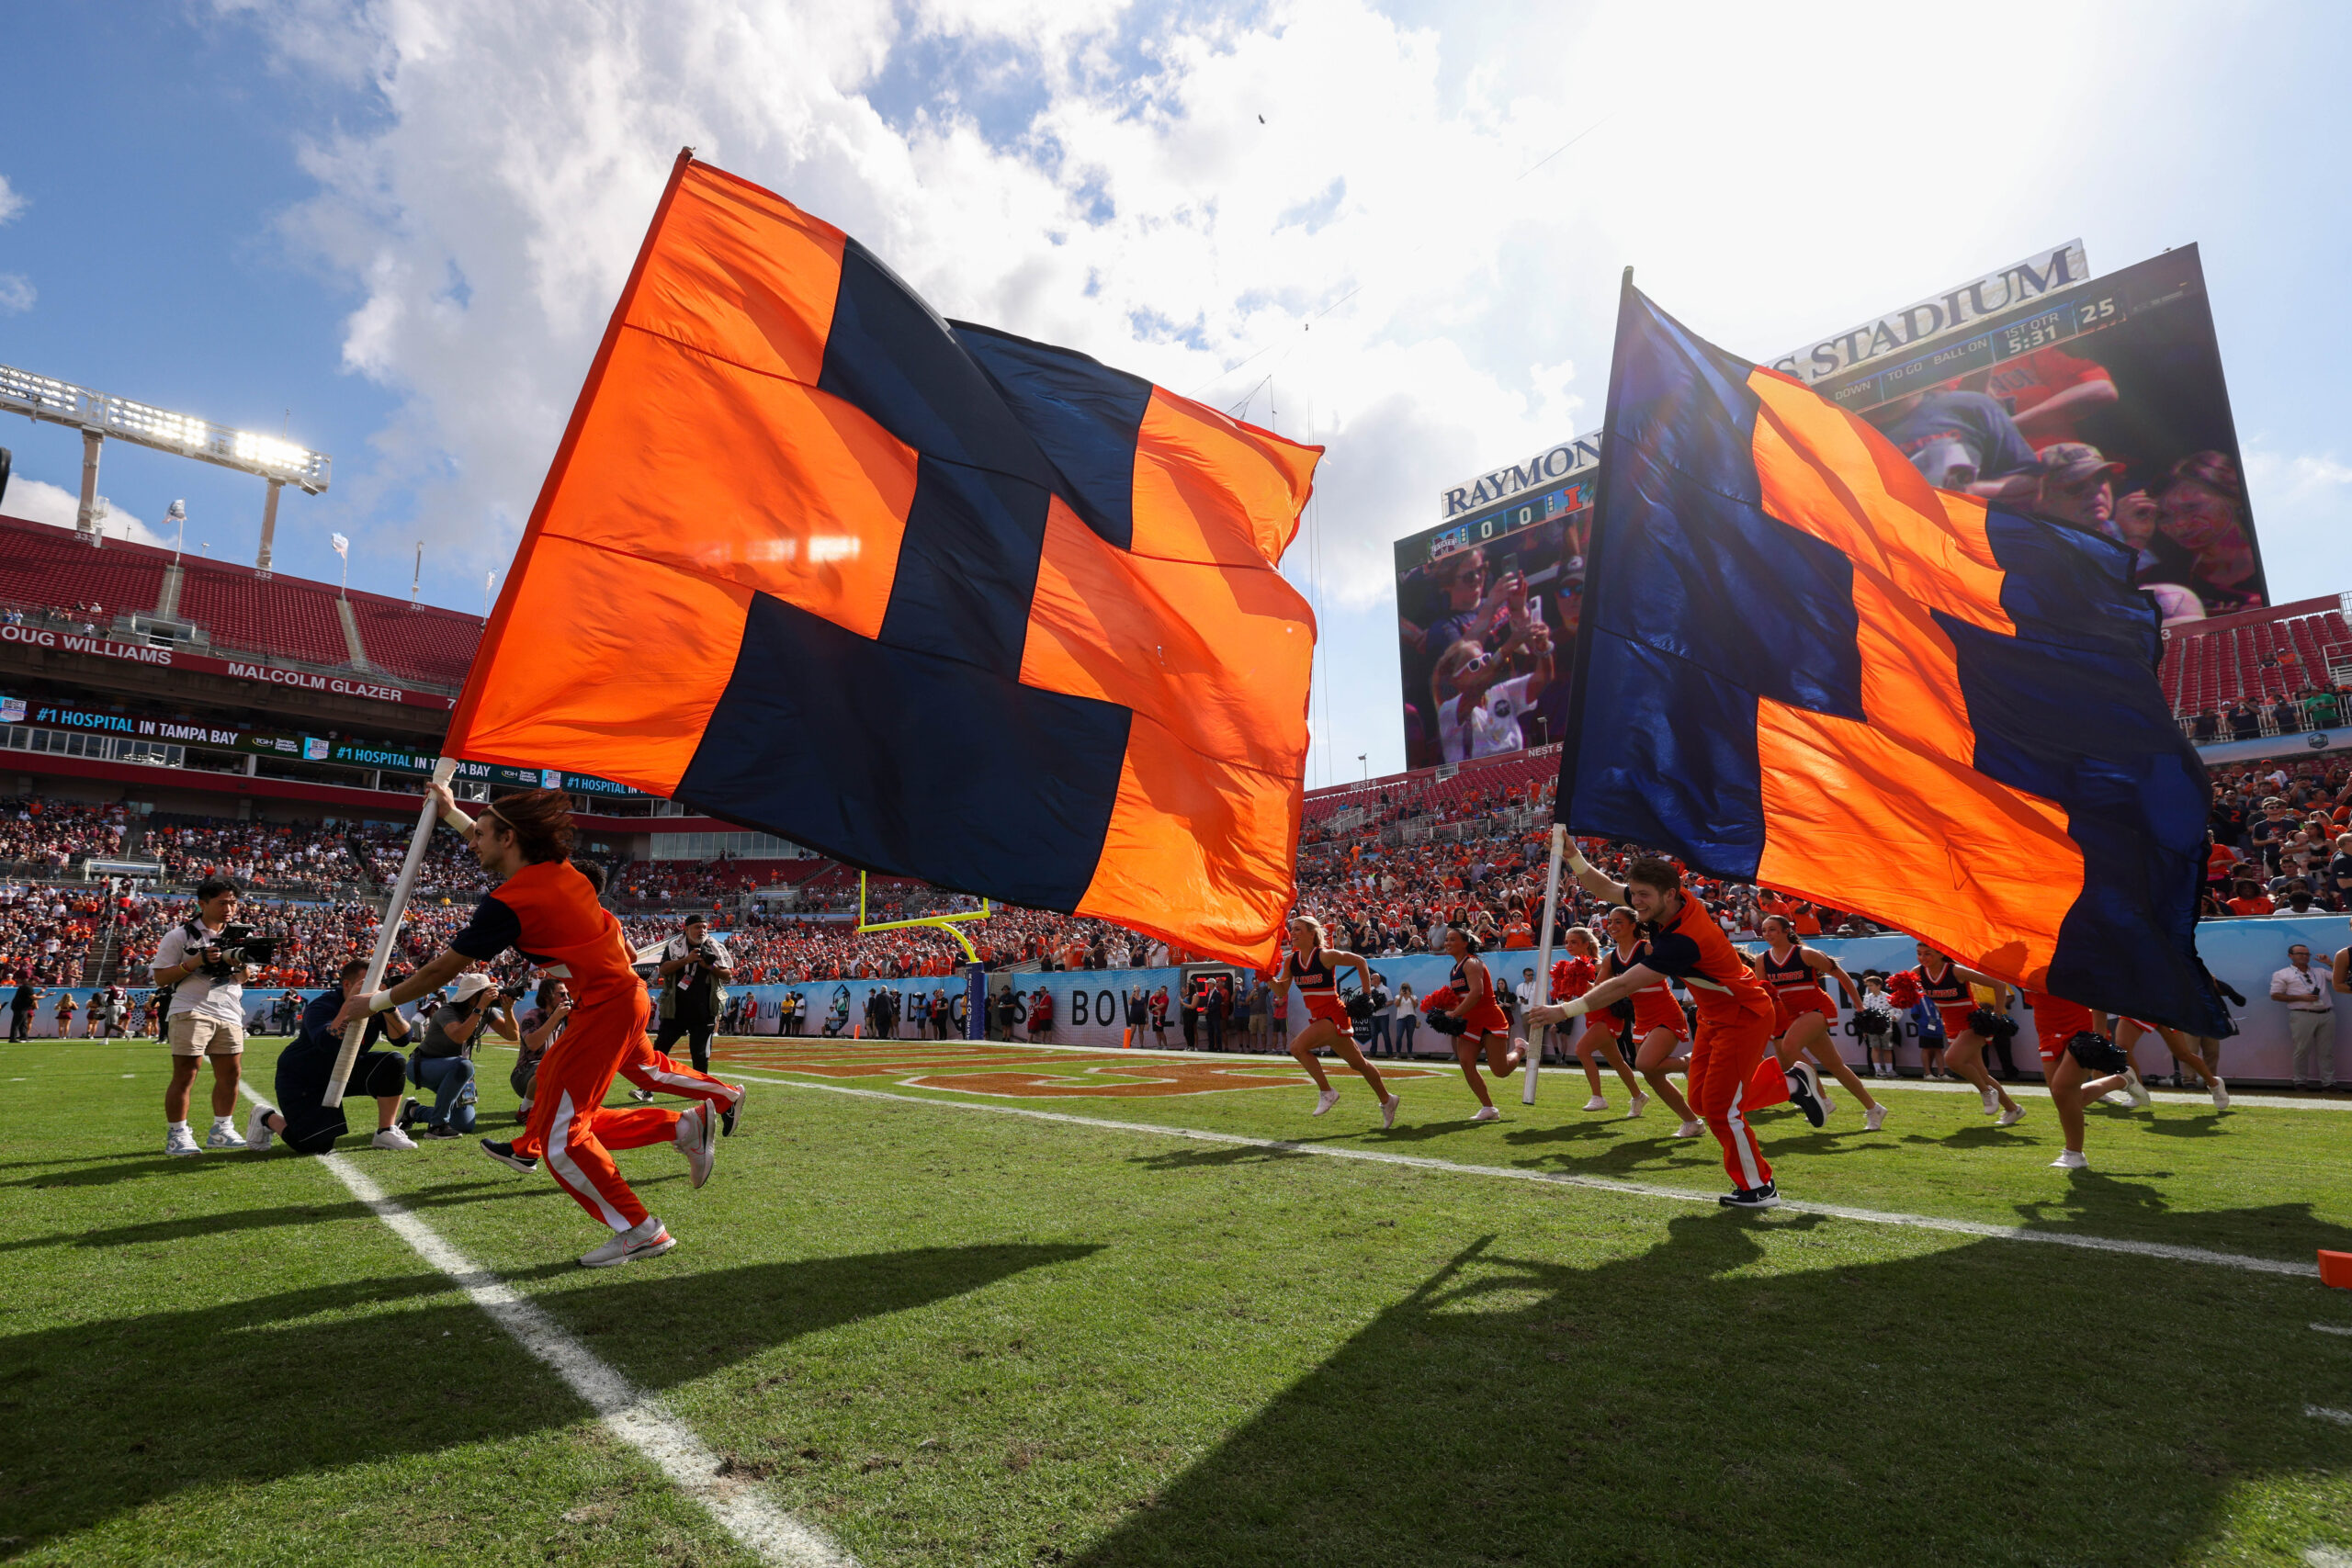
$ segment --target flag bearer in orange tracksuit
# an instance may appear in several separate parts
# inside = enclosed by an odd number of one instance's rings
[[[1815,1126],[1822,1121],[1817,1088],[1804,1063],[1784,1075],[1770,1049],[1777,1016],[1772,998],[1700,900],[1683,889],[1679,871],[1669,862],[1651,856],[1634,859],[1623,886],[1597,872],[1571,842],[1566,862],[1587,891],[1609,903],[1629,907],[1641,920],[1650,946],[1648,957],[1570,1001],[1530,1010],[1528,1027],[1556,1023],[1608,1005],[1665,977],[1682,979],[1698,1010],[1699,1024],[1690,1056],[1687,1096],[1694,1112],[1705,1121],[1724,1148],[1724,1166],[1736,1190],[1719,1201],[1727,1207],[1766,1209],[1780,1201],[1773,1175],[1746,1117],[1760,1108],[1792,1100]]]
[[[478,822],[464,816],[445,788],[434,786],[444,821],[468,838],[483,868],[505,879],[480,902],[469,925],[409,978],[391,988],[353,998],[338,1015],[335,1026],[427,994],[471,964],[493,958],[511,947],[566,979],[575,1001],[562,1034],[539,1063],[526,1136],[531,1146],[547,1149],[547,1165],[557,1182],[614,1235],[580,1259],[587,1267],[604,1267],[662,1254],[676,1245],[659,1219],[650,1215],[614,1166],[609,1151],[673,1141],[686,1156],[697,1187],[709,1172],[715,1117],[707,1101],[681,1113],[650,1106],[609,1110],[602,1104],[620,1066],[644,1045],[650,1002],[616,918],[602,907],[589,880],[569,862],[574,836],[567,795],[557,790],[533,790],[502,798],[486,808]]]

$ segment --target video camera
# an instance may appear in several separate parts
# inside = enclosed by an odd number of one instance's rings
[[[208,942],[202,950],[211,954],[200,970],[217,981],[238,977],[245,965],[265,965],[270,963],[284,938],[274,936],[257,936],[250,925],[234,922],[223,927],[218,937]]]

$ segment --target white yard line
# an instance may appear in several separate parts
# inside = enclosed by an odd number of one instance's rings
[[[2352,1412],[2313,1404],[2305,1404],[2304,1413],[2308,1416],[2346,1426],[2352,1427]]]
[[[831,1084],[736,1074],[745,1081],[950,1110],[1004,1115],[1092,1128],[1461,1174],[1572,1187],[1668,1201],[1714,1206],[1717,1194],[1566,1173],[1469,1164],[1354,1146],[1306,1144],[1159,1124],[1132,1122],[1012,1106],[923,1097]],[[1784,1200],[1781,1209],[1868,1223],[2225,1267],[2260,1273],[2316,1278],[2317,1264],[2289,1262],[2187,1247]]]
[[[825,1537],[770,1503],[752,1484],[719,1476],[719,1461],[687,1427],[668,1415],[654,1397],[634,1390],[624,1376],[563,1329],[537,1305],[473,1261],[432,1228],[384,1193],[356,1164],[331,1153],[319,1161],[426,1262],[450,1278],[527,1352],[556,1372],[600,1417],[611,1432],[648,1459],[682,1491],[700,1504],[730,1536],[766,1562],[801,1568],[855,1568],[853,1557]],[[247,1099],[263,1103],[248,1086],[239,1086]]]

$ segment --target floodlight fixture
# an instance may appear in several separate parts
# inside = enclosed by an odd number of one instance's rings
[[[98,543],[96,488],[103,440],[111,437],[258,476],[268,484],[257,567],[266,573],[270,566],[278,496],[288,482],[312,495],[325,491],[331,481],[332,457],[279,437],[227,426],[12,367],[0,365],[0,411],[81,430],[85,446],[83,484],[76,527],[95,544]]]

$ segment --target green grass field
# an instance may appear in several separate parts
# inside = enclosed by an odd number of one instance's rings
[[[1674,1143],[1670,1121],[1582,1115],[1583,1079],[1547,1074],[1542,1103],[1482,1127],[1452,1069],[1403,1078],[1400,1127],[1385,1134],[1360,1084],[1322,1121],[1295,1070],[1258,1058],[1167,1058],[955,1045],[738,1042],[723,1059],[754,1084],[743,1125],[700,1192],[666,1148],[620,1157],[682,1246],[665,1258],[591,1273],[571,1261],[601,1235],[545,1177],[515,1177],[461,1142],[344,1156],[413,1215],[526,1296],[720,1455],[724,1472],[872,1565],[907,1563],[2352,1563],[2352,1296],[2300,1275],[1798,1212],[1743,1216],[1665,1196],[1511,1179],[1464,1167],[1576,1174],[1710,1195],[1724,1186],[1712,1140]],[[0,1554],[40,1563],[759,1562],[319,1163],[283,1155],[163,1157],[159,1047],[73,1043],[0,1048]],[[2351,1112],[2162,1100],[2152,1116],[2094,1111],[2089,1174],[2046,1169],[2058,1142],[2046,1100],[2015,1130],[1991,1129],[1971,1096],[1895,1089],[1888,1127],[1868,1135],[1848,1104],[1821,1134],[1776,1111],[1758,1121],[1789,1197],[1897,1214],[2210,1249],[2308,1267],[2317,1247],[2352,1248]],[[483,1122],[496,1134],[512,1108],[493,1055]],[[1398,1154],[1439,1166],[1315,1157],[1316,1146]],[[1127,1127],[954,1110],[960,1104],[1040,1111]],[[1295,1145],[1184,1139],[1157,1125]],[[265,1092],[274,1043],[248,1054]]]

